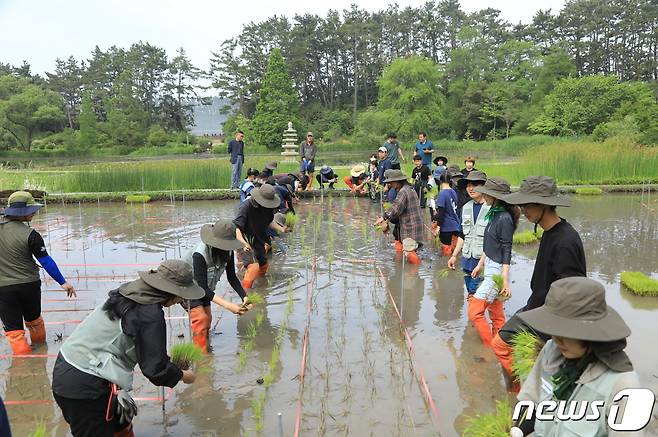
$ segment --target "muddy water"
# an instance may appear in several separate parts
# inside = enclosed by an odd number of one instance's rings
[[[396,262],[390,240],[370,227],[380,209],[366,200],[319,198],[299,205],[301,219],[295,232],[276,244],[268,277],[257,282],[254,290],[264,296],[267,303],[239,318],[213,306],[212,352],[193,386],[180,385],[165,394],[164,410],[158,390],[137,373],[135,396],[142,398],[135,424],[139,435],[258,435],[278,435],[278,412],[282,413],[284,435],[292,435],[297,411],[301,414],[301,435],[437,435],[459,435],[469,414],[493,411],[494,401],[507,398],[502,374],[493,354],[482,346],[474,329],[467,324],[462,278],[458,272],[444,273],[445,260],[432,248],[424,248],[421,268]],[[67,206],[51,205],[32,224],[42,232],[49,250],[79,292],[78,300],[67,300],[53,281],[44,277],[43,309],[48,331],[48,345],[35,349],[36,354],[47,354],[48,358],[0,358],[1,394],[6,401],[35,401],[26,405],[7,406],[15,435],[26,435],[40,420],[56,435],[67,435],[67,427],[50,395],[50,375],[61,337],[66,338],[90,309],[104,301],[107,291],[135,277],[135,271],[157,265],[161,260],[181,256],[196,244],[200,225],[221,218],[233,218],[235,202],[177,202],[138,206],[108,205]],[[638,270],[658,276],[658,203],[632,195],[611,195],[597,198],[576,198],[572,209],[563,208],[563,215],[582,233],[590,275],[606,284],[609,301],[623,316],[633,331],[627,350],[644,385],[658,393],[658,355],[654,343],[658,298],[636,298],[619,287],[619,271]],[[524,304],[537,246],[514,248],[512,298],[505,306],[508,316]],[[166,312],[170,345],[189,335],[188,324],[180,307]],[[423,373],[439,416],[434,421],[413,368]],[[392,298],[415,346],[415,360],[411,363]],[[307,327],[307,359],[303,389],[300,384],[300,366]],[[240,298],[222,280],[218,289],[235,302]],[[269,372],[272,380],[260,386],[256,380]],[[5,340],[0,342],[0,355],[10,352]]]

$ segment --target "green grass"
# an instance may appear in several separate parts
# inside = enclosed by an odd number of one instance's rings
[[[621,282],[624,286],[637,295],[646,296],[658,296],[658,281],[641,272],[621,272]]]
[[[535,243],[540,240],[543,234],[543,229],[539,227],[537,229],[537,234],[532,231],[526,231],[515,233],[513,236],[513,244],[519,244],[524,245],[531,244]]]
[[[496,401],[496,413],[479,414],[474,417],[467,418],[467,425],[462,434],[463,437],[509,437],[512,424],[512,408],[508,401]]]
[[[515,334],[511,341],[513,362],[512,363],[512,369],[515,375],[522,381],[528,376],[544,343],[535,335],[527,331],[520,331],[519,333]]]
[[[575,189],[575,194],[582,195],[600,195],[604,192],[601,188],[597,187],[580,187]]]
[[[200,361],[203,357],[203,352],[196,344],[189,342],[184,343],[180,343],[173,346],[170,353],[171,361],[185,371]]]
[[[128,195],[125,199],[127,203],[148,203],[151,199],[151,197],[147,195]]]

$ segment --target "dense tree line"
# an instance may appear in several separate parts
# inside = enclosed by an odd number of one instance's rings
[[[367,115],[360,121],[357,113],[365,109],[385,111],[391,109],[380,101],[381,82],[384,69],[396,59],[416,56],[433,61],[440,77],[436,78],[440,98],[445,100],[440,106],[443,122],[425,127],[435,135],[478,139],[493,138],[526,131],[543,110],[543,100],[561,78],[603,74],[614,76],[620,81],[656,81],[658,77],[658,3],[650,0],[569,0],[559,13],[539,10],[529,24],[513,24],[502,19],[498,10],[490,8],[468,14],[461,9],[458,0],[428,1],[419,8],[390,5],[384,10],[369,13],[355,5],[341,12],[331,10],[324,16],[313,15],[275,16],[262,22],[247,24],[240,35],[223,42],[212,58],[212,75],[220,94],[234,102],[241,119],[254,117],[269,53],[274,46],[281,49],[301,103],[301,113],[308,126],[330,135],[347,133],[356,125],[382,119],[381,113]]]
[[[128,50],[113,46],[104,51],[96,47],[88,60],[78,60],[71,56],[67,60],[57,59],[54,71],[46,73],[45,78],[32,74],[28,63],[18,67],[0,63],[0,146],[5,149],[14,146],[26,151],[30,150],[35,133],[41,131],[66,132],[60,137],[66,146],[81,149],[104,145],[123,146],[129,148],[145,145],[160,146],[175,138],[177,133],[185,133],[193,122],[193,107],[199,100],[199,80],[204,73],[193,65],[182,48],[170,59],[164,50],[148,43],[134,43]]]

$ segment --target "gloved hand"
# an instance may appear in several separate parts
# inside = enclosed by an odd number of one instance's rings
[[[119,421],[121,425],[126,425],[132,422],[133,418],[137,415],[138,411],[137,405],[130,395],[124,390],[120,390],[117,394],[117,399],[118,403],[117,408],[117,413],[119,417]]]

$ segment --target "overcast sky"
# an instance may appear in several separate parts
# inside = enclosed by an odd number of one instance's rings
[[[274,14],[291,16],[297,13],[315,13],[324,15],[329,8],[341,10],[354,3],[370,11],[384,9],[385,2],[380,0],[336,0],[321,2],[305,0],[189,0],[185,1],[165,0],[0,0],[0,62],[20,65],[24,59],[31,64],[33,72],[40,73],[53,70],[55,59],[72,55],[79,59],[87,59],[96,44],[104,50],[113,45],[127,48],[133,43],[141,40],[166,49],[169,55],[173,55],[178,47],[184,47],[194,64],[203,69],[207,69],[210,52],[217,49],[222,41],[238,34],[245,23],[261,21]],[[500,9],[503,17],[512,22],[529,22],[537,9],[559,11],[564,4],[564,0],[461,0],[462,8],[468,12],[489,7]],[[398,0],[399,7],[422,5],[425,0]]]

